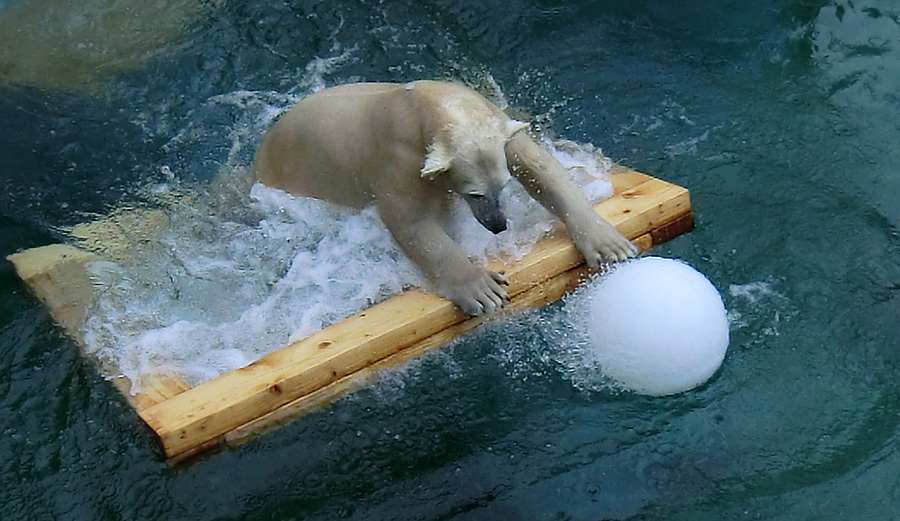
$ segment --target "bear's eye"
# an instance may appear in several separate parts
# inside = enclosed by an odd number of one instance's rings
[[[479,198],[483,198],[484,196],[484,194],[477,192],[470,192],[466,194],[469,197],[478,199]]]

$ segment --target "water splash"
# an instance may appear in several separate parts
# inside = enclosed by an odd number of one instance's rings
[[[71,233],[82,247],[96,251],[105,259],[87,266],[99,294],[89,311],[83,330],[86,351],[131,380],[134,392],[140,392],[148,376],[160,374],[177,375],[193,386],[248,364],[262,356],[414,286],[428,286],[420,271],[397,247],[372,206],[358,213],[316,199],[298,198],[258,184],[250,188],[248,164],[264,130],[300,97],[266,92],[238,91],[208,99],[166,145],[173,151],[196,150],[185,164],[205,163],[211,146],[226,158],[211,184],[164,164],[142,193],[143,203],[122,207],[97,221],[72,228]],[[509,231],[496,236],[479,226],[461,199],[454,205],[449,229],[471,257],[482,261],[494,256],[520,259],[554,224],[554,219],[514,181],[504,190],[503,199],[510,222]],[[595,202],[613,193],[606,176],[609,163],[593,146],[544,138],[542,143],[572,174]],[[236,123],[216,136],[204,132],[210,121],[225,114]],[[312,67],[318,78],[328,67]],[[307,94],[320,83],[310,80]]]
[[[788,298],[776,289],[771,281],[757,281],[743,284],[732,284],[728,287],[731,298],[728,316],[732,330],[747,330],[752,336],[751,345],[755,345],[763,341],[767,337],[776,337],[780,335],[780,329],[784,322],[792,318],[794,311]]]

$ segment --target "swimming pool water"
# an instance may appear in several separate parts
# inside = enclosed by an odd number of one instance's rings
[[[166,180],[162,165],[184,182],[203,187],[226,161],[249,162],[253,147],[233,149],[232,132],[245,126],[246,110],[209,101],[241,91],[293,95],[344,82],[453,78],[480,85],[492,77],[512,106],[564,138],[596,145],[616,161],[691,189],[697,228],[654,252],[683,259],[708,276],[722,294],[731,319],[731,346],[720,373],[698,390],[668,398],[640,397],[596,385],[596,373],[570,356],[565,302],[529,314],[508,317],[385,376],[384,380],[245,446],[210,455],[186,468],[171,469],[155,454],[151,437],[128,405],[60,331],[4,262],[0,272],[0,519],[437,519],[582,520],[611,519],[894,519],[900,509],[900,441],[898,194],[900,11],[890,0],[641,1],[375,2],[167,2],[171,17],[131,9],[127,1],[14,0],[0,3],[0,29],[37,33],[41,38],[4,38],[0,59],[0,254],[63,240],[65,227],[126,205],[145,206],[144,188]],[[117,23],[117,19],[150,16],[155,23]],[[115,32],[153,32],[129,39]]]

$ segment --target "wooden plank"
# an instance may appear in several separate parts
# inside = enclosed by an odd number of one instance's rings
[[[84,268],[84,263],[99,259],[93,254],[68,245],[56,244],[31,249],[10,255],[6,258],[12,262],[20,278],[24,281],[39,300],[45,304],[56,323],[63,327],[70,336],[80,342],[81,338],[79,328],[83,320],[88,303],[92,301],[94,292],[93,283]]]
[[[156,404],[161,403],[190,389],[190,385],[180,378],[175,376],[158,376],[160,377],[150,379],[144,386],[144,391],[133,396],[132,402],[139,414],[143,410]]]
[[[87,308],[95,299],[95,289],[84,264],[101,259],[95,254],[69,245],[55,244],[31,249],[8,256],[19,276],[36,296],[49,310],[55,322],[64,329],[67,335],[83,345],[81,329]],[[165,375],[149,378],[144,392],[132,395],[130,391],[132,385],[125,377],[117,376],[120,371],[107,365],[100,371],[106,376],[110,377],[114,384],[137,410],[162,402],[188,389],[189,385],[178,377]]]
[[[267,428],[287,422],[344,394],[381,370],[428,351],[483,323],[488,317],[469,318],[445,300],[417,291],[410,291],[242,368],[191,390],[181,379],[164,375],[150,379],[144,392],[132,397],[128,380],[122,377],[112,378],[139,414],[157,432],[165,453],[173,461],[223,442],[236,445]],[[616,196],[596,206],[596,210],[644,250],[689,230],[693,223],[688,193],[685,189],[627,169],[618,168],[612,178]],[[97,255],[67,245],[54,245],[10,255],[17,271],[68,334],[81,343],[80,328],[88,305],[94,300],[94,289],[84,263],[100,259]],[[507,310],[539,305],[555,301],[589,274],[574,247],[562,232],[539,243],[530,254],[512,267],[493,261],[491,267],[508,275],[510,300]],[[92,226],[88,235],[105,254],[128,250],[123,248],[110,250],[111,245],[126,244],[111,226]],[[107,367],[103,373],[114,376],[118,371]]]
[[[497,316],[483,316],[469,319],[449,327],[402,350],[310,394],[303,396],[241,426],[226,434],[224,440],[229,446],[237,446],[271,428],[286,424],[326,405],[336,400],[345,394],[361,387],[380,371],[407,361],[421,355],[434,348],[440,346],[496,317]],[[583,265],[567,271],[549,280],[544,284],[534,286],[512,298],[504,309],[503,313],[534,307],[542,306],[557,300],[589,277],[592,271]]]
[[[341,392],[338,386],[329,390],[330,386],[386,360],[398,361],[422,352],[480,324],[485,318],[469,318],[449,302],[429,294],[413,290],[377,305],[364,312],[268,355],[244,368],[233,371],[140,411],[140,416],[157,432],[167,457],[174,457],[224,439],[232,432],[247,432],[266,423],[262,418],[272,414],[267,421],[277,423],[278,410],[291,403],[300,404],[303,397]],[[688,190],[636,172],[626,170],[612,177],[617,195],[597,205],[597,211],[631,239],[649,234],[652,243],[654,231],[677,221],[684,223],[690,214]],[[546,303],[562,294],[576,274],[567,274],[583,262],[570,241],[561,235],[540,242],[531,253],[513,266],[492,263],[492,268],[504,270],[510,283],[508,291],[513,301]],[[541,288],[550,279],[555,289]],[[398,354],[412,348],[410,353]]]
[[[482,324],[486,320],[494,317],[477,317],[460,323],[443,330],[415,344],[350,375],[309,394],[288,403],[225,434],[222,440],[230,446],[238,446],[273,428],[287,424],[329,404],[346,394],[362,387],[381,371],[400,364],[425,353],[431,349],[444,344]],[[502,313],[534,307],[540,307],[558,300],[589,278],[594,271],[582,264],[527,290],[513,298]],[[644,252],[649,250],[655,245],[669,240],[676,235],[659,234],[660,240],[654,241],[654,233],[647,233],[634,239],[634,243]],[[690,212],[680,221],[692,221]],[[683,233],[689,230],[682,226]]]

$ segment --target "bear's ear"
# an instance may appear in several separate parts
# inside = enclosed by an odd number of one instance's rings
[[[438,141],[436,141],[428,147],[424,165],[420,172],[422,177],[432,181],[438,175],[449,170],[452,160],[450,152],[446,146]]]
[[[513,137],[516,133],[529,127],[529,124],[527,123],[512,119],[508,119],[506,122],[506,132],[507,140]]]

